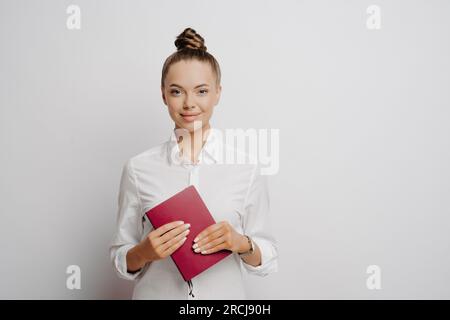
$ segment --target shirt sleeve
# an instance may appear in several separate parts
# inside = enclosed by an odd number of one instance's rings
[[[110,245],[110,258],[114,269],[120,278],[131,280],[135,280],[142,272],[144,268],[132,273],[128,272],[127,267],[126,256],[128,251],[141,241],[142,231],[141,211],[142,207],[137,186],[134,172],[132,167],[131,160],[128,160],[123,167],[119,190],[118,201],[118,207],[115,232]]]
[[[278,257],[277,242],[271,232],[269,219],[270,207],[269,195],[266,175],[261,175],[260,166],[256,165],[253,170],[250,185],[247,194],[244,206],[245,213],[243,221],[243,226],[244,234],[250,236],[260,249],[261,253],[261,264],[256,267],[248,264],[241,259],[243,266],[249,273],[261,276],[265,276],[271,273],[278,271]]]

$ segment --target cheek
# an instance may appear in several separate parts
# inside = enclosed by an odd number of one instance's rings
[[[214,107],[214,103],[215,101],[213,97],[208,97],[203,99],[202,99],[198,101],[198,105],[202,108],[204,112],[208,113],[212,113],[211,112]]]
[[[166,99],[166,100],[169,110],[169,111],[173,112],[177,112],[178,109],[179,111],[181,107],[182,109],[183,103],[182,105],[181,99],[169,98]]]
[[[214,99],[208,99],[208,101],[206,105],[205,106],[204,110],[206,114],[211,115],[214,109]]]

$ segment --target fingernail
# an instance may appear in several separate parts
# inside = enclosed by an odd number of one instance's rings
[[[184,224],[184,221],[180,221],[179,220],[178,225],[180,225]]]
[[[189,234],[190,230],[188,229],[184,231],[185,234]]]
[[[188,237],[184,237],[182,240],[183,243],[187,238]]]
[[[198,241],[198,237],[197,236],[194,240],[194,242],[197,242]]]
[[[206,254],[206,251],[202,251],[201,254]]]
[[[198,244],[196,243],[192,246],[194,249],[198,247]]]
[[[186,223],[186,228],[190,228],[191,225],[188,223],[187,225]]]
[[[197,248],[194,250],[197,254],[200,250],[200,248]]]

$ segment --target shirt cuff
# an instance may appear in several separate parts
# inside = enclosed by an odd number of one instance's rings
[[[252,237],[253,242],[258,246],[261,252],[261,264],[258,266],[253,266],[246,263],[241,257],[241,262],[248,273],[260,276],[266,276],[271,273],[277,272],[278,270],[277,252],[274,246],[271,242],[261,238]]]
[[[132,273],[128,272],[127,265],[126,257],[129,250],[135,246],[134,244],[128,244],[122,246],[118,248],[115,254],[114,262],[114,266],[117,273],[119,277],[128,280],[134,280],[139,277],[143,270],[143,268],[137,271]]]

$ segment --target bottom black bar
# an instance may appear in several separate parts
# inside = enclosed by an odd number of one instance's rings
[[[121,300],[2,300],[0,304],[3,312],[11,311],[15,315],[29,312],[32,316],[49,315],[57,310],[64,310],[64,314],[59,314],[58,318],[71,317],[89,318],[94,315],[104,316],[111,313],[124,319],[139,315],[146,319],[152,318],[157,315],[163,319],[277,319],[288,314],[288,319],[313,318],[325,315],[338,316],[356,316],[360,319],[375,317],[402,316],[408,315],[417,316],[422,315],[428,317],[434,314],[447,315],[450,305],[449,300],[243,300],[229,301],[215,300],[191,300],[187,301],[177,300],[159,300],[143,301]]]

